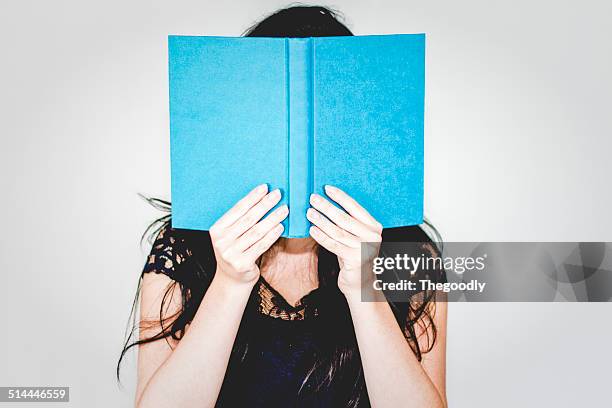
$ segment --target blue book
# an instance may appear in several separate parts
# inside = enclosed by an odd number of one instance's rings
[[[289,205],[290,215],[285,221],[284,237],[307,237],[310,224],[306,218],[310,194],[314,192],[324,195],[324,185],[333,185],[343,189],[363,206],[386,228],[421,224],[423,219],[423,147],[425,34],[403,34],[344,37],[282,38],[245,38],[178,36],[169,36],[169,64],[172,208],[174,228],[208,230],[213,223],[256,185],[267,183],[271,189],[280,188],[283,196],[280,203]]]

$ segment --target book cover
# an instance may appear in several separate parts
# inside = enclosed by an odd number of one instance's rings
[[[173,227],[207,231],[213,223],[256,185],[268,182],[270,189],[279,188],[284,195],[279,205],[288,204],[291,214],[285,221],[284,237],[306,237],[310,226],[305,214],[309,206],[309,195],[314,192],[324,195],[324,186],[328,184],[341,188],[353,197],[387,228],[420,224],[423,218],[423,140],[425,37],[423,34],[297,38],[250,38],[169,36],[169,65],[172,205]]]

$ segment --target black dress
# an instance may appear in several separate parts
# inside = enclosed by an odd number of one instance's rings
[[[348,342],[355,341],[348,309],[340,303],[334,309],[343,309],[347,320],[336,318],[322,324],[323,318],[319,314],[319,303],[322,289],[317,288],[302,298],[297,305],[291,305],[261,277],[254,289],[255,298],[259,304],[252,308],[247,306],[217,402],[216,407],[284,407],[341,407],[350,406],[369,407],[359,355],[348,355],[347,360],[353,359],[353,364],[348,363],[343,365],[345,372],[337,375],[333,386],[311,389],[313,382],[305,380],[313,376],[313,369],[326,346],[329,336],[340,336],[340,331],[348,331]],[[185,266],[193,255],[190,245],[181,230],[164,227],[157,236],[142,273],[163,273],[184,287],[190,285],[184,280]],[[248,332],[248,348],[238,350],[238,344],[243,332]]]

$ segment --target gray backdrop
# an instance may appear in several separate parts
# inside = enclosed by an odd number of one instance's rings
[[[3,1],[0,5],[0,105],[2,144],[0,151],[2,231],[0,235],[3,327],[0,343],[0,385],[70,385],[72,406],[102,407],[131,405],[134,380],[134,355],[125,364],[123,392],[115,384],[114,369],[136,284],[147,248],[139,248],[138,237],[156,213],[135,196],[139,192],[169,198],[166,34],[237,35],[267,12],[287,3],[279,1],[62,1]],[[346,14],[348,24],[357,34],[427,32],[426,175],[426,213],[447,240],[612,241],[610,177],[612,68],[610,2],[600,1],[563,2],[549,1],[346,1],[331,3]],[[612,335],[609,304],[453,304],[449,305],[448,399],[453,407],[602,406],[607,397]]]

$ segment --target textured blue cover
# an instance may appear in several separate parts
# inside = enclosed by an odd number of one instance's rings
[[[169,36],[170,113],[173,226],[179,228],[207,230],[223,213],[256,185],[267,182],[271,189],[280,188],[283,193],[282,203],[290,205],[290,216],[285,222],[285,237],[307,237],[309,224],[305,216],[311,191],[323,194],[323,185],[330,184],[344,189],[367,209],[386,227],[414,225],[422,223],[423,203],[423,121],[425,36],[421,34],[398,35],[306,38],[240,38]]]

